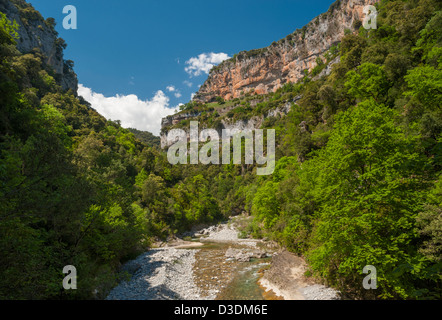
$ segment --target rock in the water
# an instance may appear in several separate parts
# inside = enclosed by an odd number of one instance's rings
[[[227,257],[225,258],[232,258],[237,260],[238,261],[243,262],[247,262],[251,260],[253,258],[261,259],[267,257],[267,253],[262,251],[252,251],[243,249],[239,249],[229,248],[226,252],[225,256]]]

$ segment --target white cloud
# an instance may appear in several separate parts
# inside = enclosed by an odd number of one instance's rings
[[[194,76],[199,76],[203,73],[209,74],[209,71],[216,65],[230,58],[226,53],[210,53],[201,53],[198,57],[194,57],[185,62],[188,66],[184,69],[189,75]]]
[[[160,134],[162,118],[175,113],[178,108],[169,108],[169,97],[166,96],[163,91],[159,90],[151,100],[142,101],[135,95],[117,95],[114,97],[106,97],[102,94],[93,92],[90,88],[85,87],[79,83],[78,95],[81,96],[90,103],[95,110],[108,119],[116,120],[120,120],[123,127],[129,128],[130,127],[144,131],[148,131],[156,135]]]
[[[187,80],[186,80],[182,82],[184,83],[182,84],[184,84],[189,87],[189,88],[193,86],[193,83]]]
[[[180,91],[173,86],[172,85],[165,88],[170,92],[175,94],[173,95],[177,98],[183,97],[182,96],[182,95]]]

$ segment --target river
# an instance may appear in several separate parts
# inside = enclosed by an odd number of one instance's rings
[[[267,292],[259,285],[258,280],[262,276],[262,272],[270,266],[271,256],[260,259],[253,258],[247,262],[243,262],[237,261],[233,258],[226,258],[226,253],[229,248],[233,248],[241,250],[249,250],[249,246],[236,243],[230,243],[208,242],[197,249],[198,251],[195,256],[194,274],[196,283],[201,289],[210,288],[217,288],[219,291],[215,299],[220,300],[275,300],[280,298],[270,292]]]
[[[178,238],[165,244],[161,244],[124,265],[121,271],[129,273],[130,279],[122,282],[112,290],[106,299],[111,300],[236,300],[254,300],[277,299],[279,298],[265,290],[257,283],[263,271],[270,266],[272,251],[267,248],[267,243],[257,240],[248,240],[238,239],[238,233],[234,226],[226,224],[205,231],[205,235],[195,238],[191,241],[185,241]]]
[[[238,232],[234,223],[220,225],[204,229],[191,241],[185,241],[179,238],[164,244],[160,244],[124,265],[121,271],[126,272],[130,275],[128,280],[123,281],[110,292],[106,299],[111,300],[282,300],[282,297],[291,300],[331,300],[338,299],[338,292],[332,289],[316,283],[312,279],[308,279],[303,276],[306,269],[304,260],[284,250],[281,251],[271,243],[258,240],[246,239],[238,239]],[[265,276],[263,280],[266,286],[276,291],[278,295],[272,291],[264,289],[258,281],[265,270]]]

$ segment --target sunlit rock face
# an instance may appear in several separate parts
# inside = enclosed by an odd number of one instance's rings
[[[325,60],[324,55],[332,46],[340,42],[346,31],[355,31],[355,22],[364,20],[363,7],[374,4],[378,0],[341,0],[334,3],[327,12],[314,19],[302,29],[296,31],[285,38],[265,48],[249,51],[244,51],[227,61],[212,69],[208,78],[197,94],[193,99],[205,103],[213,101],[219,96],[227,100],[239,97],[246,93],[266,94],[275,91],[288,82],[295,83],[303,77],[305,70],[311,71],[317,64],[317,58]]]

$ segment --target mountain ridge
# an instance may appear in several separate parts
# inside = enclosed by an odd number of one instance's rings
[[[285,38],[273,43],[269,47],[240,52],[230,59],[223,62],[211,70],[208,78],[196,94],[193,100],[204,103],[213,102],[218,97],[228,100],[240,97],[247,93],[260,95],[274,92],[285,84],[298,82],[304,75],[305,70],[311,71],[322,61],[326,60],[325,55],[330,48],[339,42],[348,30],[352,32],[357,29],[364,16],[363,11],[364,6],[376,4],[377,0],[338,0],[331,5],[329,10],[315,18],[301,29],[296,30]]]

